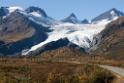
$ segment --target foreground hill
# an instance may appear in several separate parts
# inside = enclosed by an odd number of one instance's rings
[[[80,57],[83,56],[81,57],[88,55],[87,53],[83,53],[85,52],[80,49],[78,49],[71,47],[60,47],[60,48],[53,50],[46,51],[40,54],[41,57],[46,58],[67,58],[76,57],[74,58],[79,57]],[[38,55],[38,57],[39,57],[39,56]]]
[[[27,58],[0,58],[0,83],[98,83],[111,83],[111,80],[112,82],[114,76],[108,71],[98,67],[94,65],[82,64],[78,64],[62,62],[58,62],[44,61],[38,61],[38,58],[36,58],[36,60],[31,59]]]

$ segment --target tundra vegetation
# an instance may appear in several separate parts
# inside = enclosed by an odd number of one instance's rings
[[[111,83],[111,82],[114,78],[114,76],[109,72],[108,71],[101,68],[95,65],[88,64],[84,63],[85,64],[80,64],[64,62],[57,62],[50,60],[39,60],[39,58],[0,58],[0,83]]]

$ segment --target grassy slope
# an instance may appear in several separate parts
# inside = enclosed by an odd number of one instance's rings
[[[107,71],[100,68],[96,66],[85,64],[80,64],[68,63],[60,62],[42,61],[38,61],[38,59],[37,58],[29,59],[24,58],[20,59],[16,58],[8,58],[6,59],[0,58],[0,83],[102,83],[100,82],[105,83],[105,80],[107,80],[107,83],[110,83],[113,77],[112,74]]]

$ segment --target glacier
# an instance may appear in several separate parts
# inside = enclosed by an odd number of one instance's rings
[[[90,49],[91,47],[91,42],[93,42],[93,38],[103,30],[108,23],[112,21],[112,20],[105,19],[101,21],[96,23],[86,24],[80,24],[64,23],[59,23],[55,25],[52,25],[50,29],[53,31],[46,34],[48,34],[48,38],[45,41],[38,44],[34,46],[30,49],[27,51],[22,53],[22,55],[26,55],[30,53],[31,52],[35,51],[40,48],[42,48],[42,46],[53,41],[56,41],[60,39],[67,38],[70,42],[79,46],[80,47],[85,49],[86,50]],[[114,18],[114,20],[116,19],[118,18]]]

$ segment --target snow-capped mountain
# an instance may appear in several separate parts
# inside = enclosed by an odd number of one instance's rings
[[[100,38],[96,37],[99,34],[105,29],[107,24],[115,20],[121,16],[123,16],[123,13],[115,9],[112,9],[98,16],[94,19],[93,19],[91,23],[87,20],[85,19],[82,21],[78,20],[76,16],[72,13],[71,15],[64,19],[60,21],[58,21],[48,16],[44,10],[40,8],[36,7],[30,7],[24,10],[23,8],[19,7],[9,7],[5,8],[1,8],[0,11],[5,11],[0,13],[1,16],[5,16],[3,19],[4,22],[3,23],[1,26],[0,33],[0,42],[4,42],[2,43],[0,43],[0,53],[2,53],[6,55],[7,52],[12,54],[12,53],[18,52],[23,54],[21,55],[26,55],[36,53],[40,51],[44,51],[56,47],[56,50],[58,47],[65,46],[72,46],[77,48],[77,47],[82,49],[86,52],[89,52],[91,49],[92,48],[97,45],[97,40],[100,40]],[[7,48],[7,46],[8,45],[11,47]],[[17,48],[19,49],[15,49],[15,47]],[[5,49],[7,50],[3,50],[3,48]],[[14,52],[14,50],[18,50],[16,51]],[[7,41],[7,45],[6,43]]]
[[[83,49],[87,52],[89,52],[91,47],[92,49],[93,47],[96,42],[96,40],[94,40],[95,36],[101,32],[103,30],[104,30],[107,24],[114,20],[116,20],[119,16],[115,18],[115,17],[114,17],[110,19],[109,18],[109,17],[105,19],[103,19],[99,21],[96,23],[85,24],[81,24],[75,23],[77,24],[70,22],[71,23],[64,21],[67,23],[62,23],[55,25],[54,24],[51,28],[51,30],[54,30],[51,32],[47,34],[49,35],[47,40],[36,45],[31,48],[31,49],[24,53],[24,55],[34,51],[41,48],[48,43],[52,42],[53,41],[58,41],[59,39],[66,38],[72,43],[82,48],[85,48]],[[73,19],[76,19],[76,16],[73,14],[72,14],[67,18],[73,17]]]
[[[63,22],[74,23],[74,24],[79,23],[81,23],[79,19],[78,19],[74,13],[71,13],[69,16],[61,20]]]
[[[52,25],[52,24],[56,24],[57,23],[56,20],[55,20],[47,15],[44,10],[38,7],[36,7],[32,6],[28,8],[24,11],[28,14],[27,15],[30,19],[31,20],[35,22],[44,26],[47,26],[48,27]]]
[[[116,19],[121,16],[124,16],[124,13],[114,8],[110,9],[110,10],[106,12],[101,14],[93,19],[92,18],[92,22],[94,22],[94,23],[99,21],[106,20],[111,20]]]
[[[31,20],[37,23],[38,24],[42,24],[44,26],[49,26],[53,24],[57,23],[56,20],[55,20],[47,15],[43,9],[36,7],[32,6],[26,9],[24,9],[21,7],[15,6],[17,7],[1,7],[0,10],[1,11],[0,15],[4,18],[11,14],[12,13],[16,11],[18,11],[23,14],[25,15]]]
[[[27,8],[25,11],[28,13],[38,17],[47,17],[47,15],[44,10],[38,7],[30,6],[32,7]]]
[[[15,11],[13,12],[5,18],[4,17],[3,22],[0,26],[0,42],[3,42],[1,43],[0,44],[0,54],[7,55],[12,55],[20,53],[21,51],[25,49],[29,49],[33,46],[41,42],[42,42],[47,39],[47,35],[46,32],[49,32],[48,27],[43,26],[36,23],[31,20],[27,17],[28,16],[19,11]]]
[[[0,16],[3,16],[1,17],[6,16],[13,12],[17,10],[19,10],[23,11],[23,8],[16,6],[12,7],[1,7],[0,10]]]

